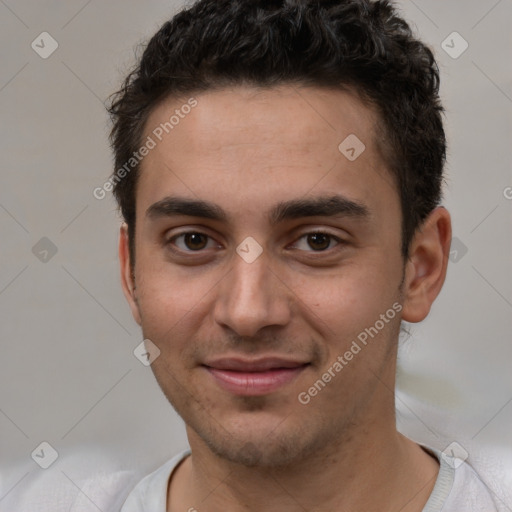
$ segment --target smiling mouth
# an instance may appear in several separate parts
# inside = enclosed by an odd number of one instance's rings
[[[202,365],[209,373],[213,377],[215,382],[223,389],[233,394],[241,396],[256,396],[268,394],[276,391],[290,383],[301,373],[305,370],[309,363],[303,363],[290,361],[276,360],[269,359],[250,362],[231,359],[214,362],[214,366]]]

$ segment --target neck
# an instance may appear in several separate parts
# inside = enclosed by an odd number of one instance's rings
[[[438,463],[417,445],[397,432],[392,413],[392,421],[373,418],[366,418],[336,440],[331,440],[312,455],[293,462],[285,467],[246,467],[215,455],[191,429],[187,429],[192,455],[177,470],[169,494],[169,510],[206,510],[210,512],[277,511],[284,512],[302,510],[348,510],[417,512],[422,510],[433,488],[438,471]]]

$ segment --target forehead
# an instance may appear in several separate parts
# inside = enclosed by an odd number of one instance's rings
[[[347,91],[287,85],[266,89],[242,86],[204,92],[193,97],[169,98],[153,110],[146,123],[144,139],[151,138],[156,145],[142,161],[137,196],[137,211],[167,195],[185,195],[206,198],[219,203],[231,196],[229,205],[249,211],[261,210],[263,200],[302,196],[315,189],[327,193],[338,187],[346,196],[361,199],[370,196],[397,194],[376,143],[377,114],[354,94]],[[259,205],[250,204],[251,196]]]
[[[180,145],[192,130],[198,137],[186,140],[188,148],[199,149],[205,148],[213,150],[232,141],[233,145],[243,143],[290,144],[295,145],[299,139],[301,147],[308,148],[331,144],[336,141],[348,130],[371,143],[368,139],[374,137],[377,116],[373,109],[363,103],[354,92],[326,88],[283,85],[270,88],[259,88],[247,86],[239,86],[207,91],[195,96],[197,107],[189,110],[190,97],[168,98],[152,111],[146,123],[145,132],[149,135],[167,122],[174,116],[172,128],[162,134],[168,144]],[[274,127],[286,127],[276,140]]]

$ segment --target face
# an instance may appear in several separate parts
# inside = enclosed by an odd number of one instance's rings
[[[125,291],[144,336],[158,347],[161,355],[151,364],[159,385],[193,434],[219,456],[246,464],[281,465],[320,450],[361,422],[377,425],[394,414],[393,389],[396,347],[403,299],[404,262],[401,253],[401,214],[398,193],[375,143],[376,114],[348,92],[283,86],[262,91],[243,86],[195,95],[196,107],[182,109],[188,99],[167,101],[154,110],[147,122],[145,135],[157,143],[143,159],[136,197],[135,290],[129,280],[126,231],[122,231],[120,248],[125,278]],[[180,121],[158,139],[154,132],[179,109]]]

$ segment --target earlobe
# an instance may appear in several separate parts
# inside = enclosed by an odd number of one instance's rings
[[[436,207],[417,231],[411,243],[409,258],[406,264],[405,279],[403,288],[404,302],[402,314],[403,320],[413,323],[422,321],[428,314],[432,304],[440,292],[445,280],[451,240],[451,221],[449,213],[444,207]]]
[[[124,222],[120,228],[119,249],[119,256],[121,276],[121,281],[123,292],[129,304],[133,317],[138,324],[141,325],[141,319],[137,300],[135,280],[135,276],[133,275],[130,257],[129,245],[128,226]]]

